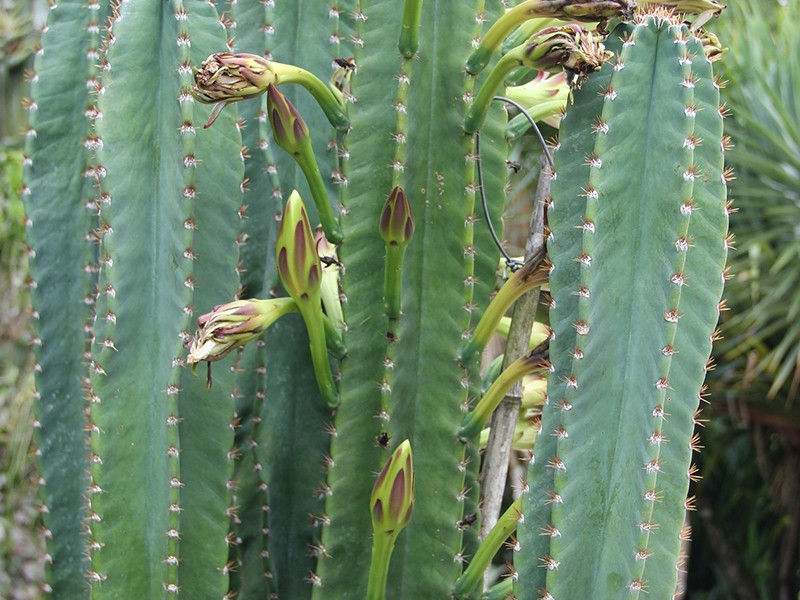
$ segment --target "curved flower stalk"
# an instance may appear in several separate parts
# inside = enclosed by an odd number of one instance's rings
[[[501,288],[484,313],[467,345],[461,352],[460,361],[463,366],[470,363],[478,353],[482,351],[497,328],[498,324],[512,304],[524,293],[547,282],[549,269],[549,263],[539,263],[539,257],[533,257],[520,269],[513,274]]]
[[[514,362],[498,376],[475,407],[465,419],[459,432],[459,436],[464,439],[469,439],[478,434],[485,423],[514,384],[524,376],[537,372],[547,371],[550,367],[548,345],[550,340],[544,342]]]
[[[480,129],[495,93],[502,87],[507,76],[516,68],[522,66],[541,71],[556,72],[564,70],[567,84],[571,87],[579,86],[586,75],[599,69],[611,55],[602,44],[598,35],[575,23],[561,26],[547,28],[535,34],[525,43],[511,50],[500,59],[481,87],[465,118],[465,130],[470,134]]]
[[[579,21],[590,22],[603,21],[614,17],[631,18],[636,3],[631,0],[527,0],[507,12],[497,20],[485,35],[480,45],[468,59],[466,67],[468,72],[474,75],[478,74],[489,62],[493,53],[499,48],[503,40],[517,27],[531,19],[545,17],[557,18],[569,21]]]
[[[258,55],[244,53],[234,54],[225,52],[210,55],[194,72],[195,83],[192,87],[193,96],[202,103],[216,104],[205,127],[210,127],[227,104],[256,97],[266,92],[270,85],[279,85],[285,83],[298,83],[307,89],[313,95],[326,115],[332,126],[345,131],[349,126],[349,121],[341,104],[327,86],[309,72],[296,66],[270,61]]]
[[[258,299],[240,300],[217,306],[210,312],[198,317],[199,330],[190,342],[187,363],[194,364],[203,361],[211,362],[221,360],[233,350],[242,346],[263,334],[270,325],[283,315],[299,311],[296,303],[290,298],[277,298],[264,300]]]
[[[308,333],[312,360],[320,392],[330,407],[338,406],[338,396],[328,360],[324,318],[321,305],[321,287],[322,267],[317,253],[315,241],[301,197],[295,189],[290,196],[285,206],[278,235],[276,252],[278,273],[285,289],[294,300],[305,322]]]

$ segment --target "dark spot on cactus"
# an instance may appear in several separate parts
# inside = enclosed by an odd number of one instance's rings
[[[473,512],[465,515],[463,519],[459,520],[456,524],[457,529],[462,530],[470,528],[477,520],[477,513]]]
[[[333,60],[338,66],[343,68],[346,70],[356,70],[356,64],[353,57],[344,58],[338,57]]]
[[[388,447],[390,441],[390,437],[388,433],[382,430],[375,438],[375,442],[376,446],[384,449]]]

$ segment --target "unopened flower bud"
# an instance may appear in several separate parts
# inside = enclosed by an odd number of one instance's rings
[[[264,300],[254,299],[237,301],[217,306],[210,312],[198,317],[199,330],[190,342],[187,362],[191,364],[203,361],[210,362],[220,360],[233,350],[260,336],[273,323],[281,316],[297,310],[295,303],[290,297]]]
[[[343,237],[333,212],[327,190],[314,155],[310,134],[307,126],[294,106],[278,89],[276,85],[270,85],[267,94],[267,102],[269,119],[277,145],[295,159],[306,177],[323,228],[327,237],[334,243],[340,243]]]
[[[387,245],[394,246],[406,246],[410,241],[414,232],[414,222],[409,201],[402,187],[396,185],[390,193],[381,214],[379,227],[381,236]]]
[[[278,272],[286,291],[299,303],[314,300],[318,305],[321,274],[321,267],[314,240],[314,236],[300,194],[295,190],[291,194],[285,206],[278,234],[276,251]]]
[[[284,287],[296,303],[306,325],[309,341],[311,356],[317,381],[322,397],[331,408],[338,406],[338,395],[327,355],[325,323],[321,302],[321,265],[316,247],[314,235],[311,229],[306,211],[300,196],[295,189],[287,200],[278,234],[276,250],[278,272]]]
[[[414,222],[409,201],[402,187],[396,185],[390,193],[380,216],[379,229],[381,236],[386,244],[386,262],[384,288],[385,312],[391,320],[400,317],[401,309],[402,278],[404,255],[407,247],[414,233]]]
[[[376,536],[386,536],[394,538],[409,522],[413,511],[415,496],[415,488],[411,445],[409,441],[405,440],[397,447],[379,475],[372,492],[370,501],[373,529]]]
[[[303,151],[312,152],[308,127],[294,106],[278,89],[276,85],[269,85],[267,91],[267,109],[275,140],[278,146],[288,153],[298,157]]]

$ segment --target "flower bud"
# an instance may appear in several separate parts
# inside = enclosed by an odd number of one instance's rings
[[[275,140],[278,146],[288,153],[297,156],[304,152],[312,152],[309,131],[305,123],[294,106],[278,89],[276,85],[269,85],[267,91],[267,109]]]
[[[397,447],[379,475],[372,492],[370,501],[373,529],[376,536],[384,535],[394,538],[409,522],[413,511],[415,496],[415,488],[411,445],[409,441],[405,440]]]
[[[379,227],[381,236],[388,246],[406,246],[410,241],[414,232],[414,222],[409,201],[402,187],[396,185],[390,193],[381,214]]]
[[[205,361],[210,362],[220,360],[233,350],[260,336],[274,322],[283,315],[298,310],[295,303],[290,297],[265,300],[254,299],[248,300],[241,300],[217,306],[210,312],[198,317],[199,329],[189,345],[189,354],[187,360],[189,364]]]
[[[276,251],[278,272],[286,291],[299,303],[315,299],[319,305],[321,266],[315,245],[314,236],[300,194],[295,190],[291,194],[285,206],[278,234]]]

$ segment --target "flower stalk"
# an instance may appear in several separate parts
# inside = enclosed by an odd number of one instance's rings
[[[371,562],[368,583],[367,600],[384,600],[385,591],[389,565],[395,542],[400,532],[408,523],[412,515],[415,498],[415,490],[412,449],[409,440],[404,440],[395,450],[385,465],[374,485],[370,500],[371,515],[374,535]]]
[[[332,210],[328,194],[315,157],[308,127],[294,106],[278,89],[273,83],[267,90],[267,111],[274,138],[279,147],[293,157],[302,170],[311,191],[325,235],[334,244],[341,243],[343,236]]]
[[[339,400],[328,358],[324,318],[322,310],[320,286],[322,269],[315,245],[314,238],[302,200],[295,189],[287,200],[278,234],[276,252],[278,272],[283,285],[287,292],[294,300],[305,322],[308,333],[312,360],[315,374],[321,395],[331,408],[338,406]]]
[[[636,4],[631,0],[527,0],[508,11],[494,23],[484,36],[479,47],[474,51],[467,61],[466,68],[470,74],[476,75],[484,69],[505,38],[516,28],[530,19],[545,17],[556,18],[568,21],[596,22],[616,17],[631,18]]]
[[[575,23],[562,26],[550,27],[538,32],[525,43],[512,49],[500,59],[479,90],[465,118],[464,130],[470,134],[480,129],[493,98],[513,70],[521,66],[541,71],[554,72],[565,71],[568,84],[572,84],[574,76],[578,76],[577,85],[588,74],[600,68],[611,55],[604,47],[597,35]]]
[[[419,29],[421,16],[422,0],[404,0],[403,14],[399,44],[399,49],[404,58],[411,59],[416,53],[419,47]]]
[[[258,55],[244,53],[234,54],[224,52],[210,55],[194,72],[195,83],[192,88],[193,96],[202,103],[216,104],[205,127],[210,127],[225,106],[232,103],[256,97],[266,92],[270,85],[279,85],[285,83],[298,83],[307,89],[319,104],[332,126],[340,130],[346,130],[349,126],[349,120],[346,115],[343,106],[328,87],[308,71],[295,66],[269,61]]]
[[[541,261],[541,257],[537,255],[530,259],[506,281],[490,304],[476,327],[470,340],[460,354],[460,361],[462,365],[467,365],[482,351],[497,328],[502,318],[513,303],[524,293],[547,282],[549,273],[549,263]]]
[[[409,201],[402,187],[396,185],[392,190],[385,204],[381,214],[379,226],[380,233],[386,245],[386,251],[384,304],[385,312],[390,320],[399,318],[401,311],[402,274],[404,254],[414,234],[414,222]]]
[[[459,437],[463,439],[470,439],[478,435],[486,422],[514,384],[525,376],[536,372],[540,372],[549,369],[549,341],[546,341],[515,361],[499,375],[483,396],[476,406],[465,419],[459,431]]]
[[[453,589],[453,594],[455,598],[460,600],[469,596],[470,592],[483,580],[483,574],[490,564],[492,559],[500,549],[503,543],[516,529],[518,525],[522,520],[521,498],[513,502],[500,518],[480,545],[469,565],[463,574],[455,583]]]

